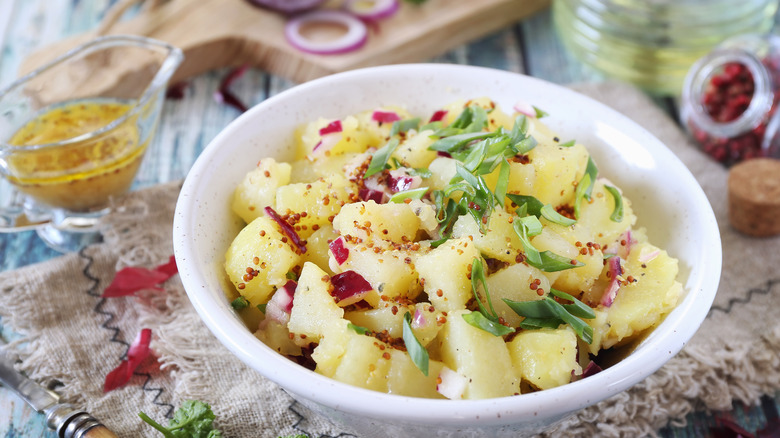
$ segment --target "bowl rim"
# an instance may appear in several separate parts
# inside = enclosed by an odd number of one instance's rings
[[[416,424],[429,424],[446,420],[465,426],[503,425],[564,415],[595,403],[625,390],[649,376],[680,351],[698,329],[709,311],[717,291],[721,268],[721,239],[716,219],[706,195],[688,168],[657,138],[633,120],[596,100],[559,85],[521,74],[484,67],[450,64],[434,64],[418,63],[364,68],[331,75],[295,86],[265,100],[235,119],[213,139],[197,159],[184,182],[176,207],[174,219],[174,252],[180,264],[179,270],[184,287],[194,307],[206,325],[222,344],[245,363],[289,392],[336,410],[380,420],[397,421],[400,412],[404,420]],[[260,342],[246,327],[229,315],[214,311],[221,304],[203,291],[204,273],[189,268],[188,258],[197,254],[193,239],[188,236],[197,224],[190,200],[206,183],[199,177],[207,171],[208,162],[218,153],[219,146],[228,140],[250,120],[282,101],[304,95],[314,87],[327,87],[377,73],[407,75],[432,69],[445,76],[456,72],[489,76],[496,80],[526,81],[529,86],[550,87],[572,98],[574,102],[586,102],[647,137],[665,165],[675,166],[680,178],[699,202],[704,221],[695,225],[709,240],[701,264],[707,266],[707,276],[702,268],[698,277],[688,281],[686,296],[661,324],[676,335],[648,340],[639,353],[627,356],[619,364],[593,376],[555,388],[516,396],[477,400],[449,400],[417,398],[377,392],[342,383],[296,365]],[[262,355],[263,361],[257,361],[257,354]]]

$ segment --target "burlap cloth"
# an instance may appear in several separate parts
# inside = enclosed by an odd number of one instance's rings
[[[217,417],[217,423],[227,437],[272,437],[303,432],[313,436],[350,436],[350,432],[337,427],[298,404],[274,384],[261,377],[231,355],[202,324],[186,296],[177,275],[166,283],[164,293],[147,293],[139,298],[100,298],[102,292],[120,268],[127,266],[155,266],[167,261],[172,252],[171,224],[179,183],[172,183],[129,194],[123,203],[127,211],[113,215],[104,243],[51,261],[0,274],[0,313],[3,325],[25,336],[15,343],[24,360],[19,367],[41,381],[56,379],[64,384],[60,389],[65,399],[90,411],[123,437],[160,436],[136,416],[140,410],[162,422],[182,400],[193,398],[211,403]],[[731,230],[727,220],[726,190],[727,172],[690,145],[676,124],[644,95],[630,87],[617,84],[587,84],[573,87],[629,116],[660,138],[687,164],[708,195],[720,224],[724,253],[723,280],[712,311],[692,341],[662,369],[628,391],[582,411],[564,422],[551,436],[650,436],[670,422],[679,423],[694,409],[728,410],[736,399],[751,405],[763,394],[774,394],[780,387],[780,330],[774,305],[780,293],[780,238],[749,239]],[[152,346],[160,361],[147,360],[128,385],[104,395],[102,387],[105,374],[118,365],[138,331],[147,326],[155,333]]]

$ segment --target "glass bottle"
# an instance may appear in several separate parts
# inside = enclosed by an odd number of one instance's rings
[[[719,43],[732,36],[748,33],[766,33],[772,28],[778,7],[779,0],[553,0],[553,21],[561,40],[571,53],[585,64],[607,76],[630,82],[654,94],[678,96],[686,73],[694,62],[710,51]]]
[[[780,83],[780,37],[772,34],[764,35],[747,34],[733,37],[725,41],[699,60],[692,66],[685,79],[680,102],[680,121],[694,141],[711,157],[728,166],[746,159],[765,156],[780,157],[780,113],[776,112]]]

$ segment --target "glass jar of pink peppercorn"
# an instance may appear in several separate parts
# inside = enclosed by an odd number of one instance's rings
[[[728,166],[750,158],[771,156],[780,157],[780,112],[776,112],[780,91],[780,37],[773,35],[741,35],[727,40],[695,63],[688,72],[683,86],[680,108],[681,122],[694,141],[712,158]]]

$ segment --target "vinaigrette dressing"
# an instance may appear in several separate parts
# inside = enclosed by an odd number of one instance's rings
[[[13,146],[30,147],[13,150],[8,158],[9,172],[7,179],[21,191],[39,201],[52,206],[74,211],[83,211],[104,205],[110,197],[127,191],[132,183],[148,143],[148,138],[143,143],[139,143],[140,134],[136,121],[139,115],[133,115],[121,121],[117,126],[98,135],[90,134],[118,120],[133,108],[134,104],[121,101],[102,99],[92,99],[65,103],[45,111],[21,127],[7,142]]]

